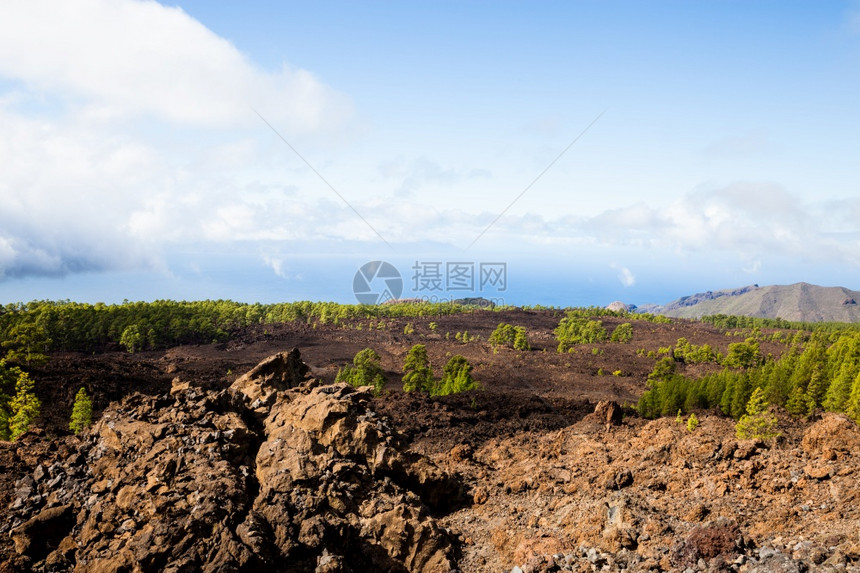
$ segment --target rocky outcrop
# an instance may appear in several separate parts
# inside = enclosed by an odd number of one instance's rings
[[[321,386],[303,382],[307,370],[296,351],[267,359],[226,391],[204,391],[176,383],[171,394],[155,397],[134,395],[110,407],[99,422],[64,456],[21,480],[20,494],[11,506],[10,531],[17,552],[12,570],[93,572],[114,571],[446,571],[455,569],[456,545],[434,517],[463,499],[461,484],[421,456],[404,451],[396,434],[369,407],[370,395],[346,385]]]
[[[604,308],[612,311],[625,313],[628,312],[633,312],[637,307],[633,304],[628,304],[621,301],[613,301]]]
[[[833,413],[825,413],[823,418],[812,425],[805,431],[802,441],[802,447],[805,453],[813,459],[833,460],[860,451],[860,428],[845,415]]]
[[[624,413],[621,407],[617,402],[604,400],[597,403],[594,410],[593,415],[599,422],[603,422],[607,427],[620,425],[622,422]]]
[[[245,396],[248,401],[256,407],[262,404],[270,404],[277,392],[297,387],[307,380],[309,368],[301,359],[298,349],[294,349],[288,353],[284,352],[278,353],[265,359],[251,370],[234,381],[230,388]]]

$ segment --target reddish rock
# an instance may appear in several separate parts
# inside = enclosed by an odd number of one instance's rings
[[[854,422],[843,414],[827,413],[819,421],[815,423],[804,432],[802,443],[802,448],[807,455],[814,459],[829,459],[833,456],[840,457],[860,451],[860,430]]]

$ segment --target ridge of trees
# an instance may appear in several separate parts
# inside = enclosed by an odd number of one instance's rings
[[[693,379],[676,372],[676,357],[665,357],[658,361],[648,379],[648,389],[639,400],[639,412],[650,418],[703,409],[714,409],[735,419],[763,413],[757,410],[753,414],[749,410],[751,397],[756,393],[756,404],[766,403],[780,406],[796,417],[807,417],[817,409],[845,413],[860,423],[860,331],[857,327],[832,329],[827,325],[814,331],[807,337],[796,337],[781,358],[761,357],[756,339],[748,338],[745,342],[731,344],[721,371]]]
[[[375,306],[303,301],[299,302],[268,304],[247,304],[226,300],[184,301],[159,300],[152,302],[124,302],[120,304],[92,304],[67,301],[37,301],[0,306],[0,342],[11,360],[19,364],[43,361],[48,351],[98,351],[120,346],[131,352],[142,350],[167,348],[175,345],[220,342],[227,340],[231,331],[251,325],[302,321],[307,323],[338,324],[345,321],[405,317],[436,317],[466,312],[483,312],[472,307],[447,303],[411,302]],[[496,307],[485,312],[500,311],[505,307]]]

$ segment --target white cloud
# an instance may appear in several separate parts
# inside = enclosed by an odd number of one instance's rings
[[[311,72],[285,64],[282,69],[272,73],[259,68],[235,47],[178,8],[163,6],[154,1],[114,0],[78,0],[71,2],[52,0],[11,0],[0,3],[0,75],[20,81],[39,93],[60,94],[65,101],[84,107],[88,117],[104,120],[148,115],[180,125],[223,127],[259,122],[251,106],[285,129],[308,132],[335,124],[350,111],[347,100],[322,84]]]
[[[283,147],[264,155],[259,142],[230,130],[250,126],[270,145],[273,135],[250,108],[255,106],[286,135],[319,133],[340,126],[351,110],[346,99],[318,81],[309,71],[287,67],[271,72],[259,68],[229,42],[211,32],[180,9],[134,0],[26,1],[0,2],[0,76],[6,91],[0,94],[0,155],[3,159],[0,184],[0,278],[132,268],[164,269],[163,249],[174,242],[249,240],[292,235],[290,217],[305,217],[307,208],[289,204],[296,187],[263,179],[259,166],[271,171],[283,163]],[[200,137],[200,128],[208,129],[206,137]]]
[[[282,278],[286,279],[290,278],[288,274],[288,268],[285,259],[282,257],[277,255],[263,254],[262,259],[265,265],[271,268],[276,275]]]
[[[497,184],[489,172],[423,158],[385,163],[364,179],[341,178],[357,188],[343,191],[372,229],[297,160],[250,110],[253,104],[287,137],[294,133],[319,133],[339,125],[350,112],[349,102],[305,70],[288,67],[268,72],[178,8],[134,0],[10,1],[0,3],[0,77],[7,88],[0,96],[0,158],[0,276],[52,275],[120,268],[163,269],[162,254],[176,244],[286,241],[375,244],[385,249],[373,229],[393,244],[429,242],[465,249],[499,213],[493,194]],[[668,204],[638,203],[618,206],[591,217],[572,215],[573,205],[542,213],[505,214],[476,247],[533,245],[550,255],[572,245],[658,248],[693,254],[734,253],[751,269],[771,255],[833,260],[860,267],[860,201],[852,199],[826,204],[805,204],[776,184],[740,183],[722,188],[693,191]],[[285,257],[268,252],[262,259],[278,276],[286,276]],[[627,267],[616,267],[621,284],[632,287],[637,279]],[[397,197],[426,187],[432,190],[406,202]],[[362,200],[379,181],[390,190]],[[233,129],[249,126],[258,130],[258,139]],[[451,197],[440,197],[439,188],[449,189]],[[349,166],[349,159],[331,168]]]
[[[617,276],[622,285],[626,287],[630,287],[635,285],[636,281],[635,277],[631,271],[627,268],[616,264],[611,262],[610,267],[619,271]]]

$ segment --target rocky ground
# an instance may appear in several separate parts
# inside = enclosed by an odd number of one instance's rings
[[[401,323],[370,332],[287,325],[273,332],[249,332],[229,343],[137,355],[57,356],[38,374],[47,411],[38,429],[12,444],[0,444],[0,505],[7,516],[0,524],[0,571],[461,571],[466,572],[609,571],[860,571],[860,431],[852,421],[832,413],[804,424],[782,418],[783,437],[770,444],[735,440],[732,420],[704,414],[693,432],[673,419],[644,420],[622,405],[640,393],[650,362],[635,355],[636,348],[670,344],[680,336],[722,347],[735,340],[700,324],[637,325],[637,339],[619,355],[557,354],[550,348],[553,316],[536,315],[529,328],[536,350],[523,354],[504,349],[496,353],[484,343],[457,344],[417,323],[415,336],[403,336]],[[436,399],[396,391],[396,366],[411,344],[425,339],[436,364],[454,349],[468,356],[485,390]],[[337,367],[366,345],[378,349],[390,374],[392,390],[381,397],[332,382]],[[78,438],[62,432],[66,394],[73,395],[79,384],[90,384],[101,418]],[[464,329],[486,338],[500,317],[489,314],[462,324],[438,322],[445,330]],[[620,377],[599,375],[600,364],[629,373]]]

